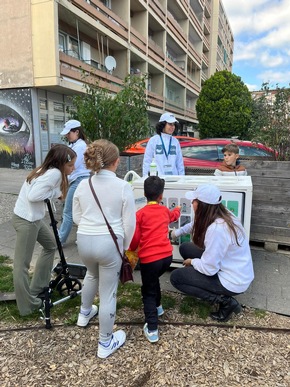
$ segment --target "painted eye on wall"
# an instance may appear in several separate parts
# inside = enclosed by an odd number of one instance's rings
[[[0,104],[0,134],[5,135],[12,135],[20,132],[29,133],[29,129],[26,123],[20,114],[18,113],[12,108],[6,105]]]

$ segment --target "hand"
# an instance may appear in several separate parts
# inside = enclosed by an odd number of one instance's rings
[[[184,259],[183,266],[193,266],[191,264],[192,260],[193,259],[189,258],[185,260]]]
[[[175,229],[176,230],[174,227],[170,234],[171,239],[174,243],[175,241],[176,243],[177,237],[175,233]]]

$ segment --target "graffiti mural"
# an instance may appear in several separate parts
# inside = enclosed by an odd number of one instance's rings
[[[0,90],[0,167],[32,170],[35,166],[35,157],[32,126],[32,114],[31,89],[9,89],[7,90]]]

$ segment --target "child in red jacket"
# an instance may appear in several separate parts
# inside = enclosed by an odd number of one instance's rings
[[[140,262],[140,267],[142,283],[141,290],[144,308],[145,320],[145,324],[143,329],[145,336],[152,344],[159,340],[158,329],[158,316],[163,315],[164,311],[161,304],[161,294],[159,278],[170,267],[172,260],[172,247],[168,235],[168,228],[170,223],[176,221],[180,216],[180,206],[177,206],[172,210],[158,203],[162,202],[165,181],[157,176],[149,176],[144,183],[144,194],[147,199],[147,205],[136,212],[136,229],[129,249],[135,251],[138,247],[138,254]]]

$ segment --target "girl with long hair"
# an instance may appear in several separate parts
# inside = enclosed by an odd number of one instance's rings
[[[49,283],[54,259],[54,255],[57,247],[53,234],[48,226],[44,221],[46,209],[45,199],[52,199],[66,196],[68,185],[67,177],[74,169],[74,165],[76,158],[76,153],[66,145],[58,144],[50,149],[43,163],[29,174],[23,184],[14,208],[14,214],[12,220],[13,226],[16,232],[16,242],[14,259],[13,264],[13,277],[17,306],[21,316],[27,315],[40,308],[42,304],[42,300],[38,296]],[[30,282],[29,272],[31,261],[36,242],[39,242],[43,248],[41,253],[37,260],[31,281]]]
[[[210,184],[200,185],[195,191],[186,192],[185,197],[193,202],[194,220],[192,227],[192,242],[183,243],[180,247],[180,253],[184,260],[184,267],[173,271],[170,278],[172,285],[182,292],[213,304],[218,304],[218,311],[211,313],[211,318],[221,322],[228,321],[233,313],[238,314],[241,310],[241,306],[233,296],[246,292],[254,277],[251,253],[248,240],[243,227],[239,220],[221,203],[222,197],[220,190],[214,185]],[[183,235],[180,230],[175,230],[175,236]]]

